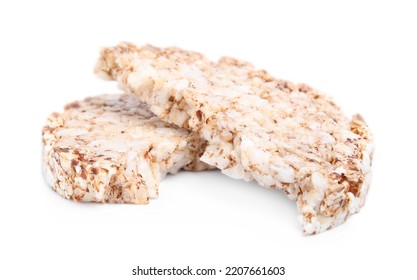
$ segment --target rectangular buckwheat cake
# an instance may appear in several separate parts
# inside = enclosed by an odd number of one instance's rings
[[[146,105],[140,102],[137,97],[121,94],[101,95],[68,104],[63,113],[52,113],[43,129],[42,137],[44,146],[43,159],[43,166],[45,177],[49,185],[63,197],[80,201],[147,204],[149,199],[158,197],[158,188],[160,180],[168,173],[175,173],[182,168],[196,171],[211,168],[206,164],[201,162],[199,158],[204,150],[205,142],[199,136],[184,129],[163,122],[147,109]]]
[[[125,42],[115,47],[103,49],[95,70],[100,76],[118,81],[120,88],[140,98],[162,120],[199,133],[208,142],[201,160],[220,169],[229,176],[240,179],[257,181],[260,185],[282,190],[292,199],[296,200],[299,210],[299,219],[305,234],[315,234],[331,228],[344,222],[348,216],[357,212],[364,204],[371,178],[371,163],[373,147],[370,131],[359,114],[348,120],[330,98],[305,85],[296,85],[286,81],[275,79],[265,71],[255,69],[251,64],[231,58],[222,58],[217,62],[210,61],[201,54],[174,48],[162,49],[148,45],[139,48]]]

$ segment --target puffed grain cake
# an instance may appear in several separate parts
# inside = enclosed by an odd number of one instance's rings
[[[158,196],[159,181],[168,173],[174,174],[181,168],[197,171],[210,168],[198,159],[204,149],[204,141],[199,137],[185,129],[163,122],[147,109],[146,105],[140,102],[138,98],[124,94],[96,96],[68,104],[63,113],[52,113],[43,129],[42,137],[44,146],[43,153],[43,166],[45,177],[49,185],[63,197],[80,201],[146,204],[150,199]]]
[[[123,42],[116,47],[103,49],[96,67],[96,73],[105,78],[117,80],[120,88],[139,97],[149,106],[151,111],[163,120],[194,131],[200,132],[208,143],[201,160],[220,169],[229,176],[248,180],[254,179],[263,186],[282,189],[291,199],[297,200],[300,221],[305,234],[319,233],[344,222],[348,216],[357,212],[364,204],[371,178],[371,163],[373,148],[371,134],[364,120],[358,115],[348,120],[331,99],[306,85],[296,85],[286,81],[275,79],[265,71],[255,69],[251,64],[231,58],[222,58],[217,62],[210,61],[201,54],[174,48],[161,49],[150,45],[139,47]]]

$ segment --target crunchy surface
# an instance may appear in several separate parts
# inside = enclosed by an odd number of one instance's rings
[[[75,102],[68,104],[63,113],[53,113],[48,119],[42,134],[44,149],[43,165],[45,177],[49,185],[63,197],[80,201],[146,204],[150,199],[158,197],[158,188],[160,180],[168,173],[175,173],[182,168],[195,171],[207,169],[207,165],[199,161],[205,145],[201,138],[186,130],[163,122],[147,109],[135,96],[124,95],[102,95],[88,98],[83,101]]]
[[[373,147],[370,133],[363,119],[358,115],[349,120],[330,99],[319,92],[306,86],[275,79],[263,70],[257,70],[250,64],[231,58],[222,58],[217,62],[211,62],[200,54],[175,48],[162,49],[148,45],[141,47],[123,43],[113,48],[103,49],[95,71],[102,77],[117,80],[121,88],[140,97],[158,117],[163,120],[201,133],[208,144],[201,160],[215,166],[231,177],[249,180],[254,179],[263,186],[282,189],[291,199],[297,200],[300,221],[305,234],[319,233],[345,221],[348,216],[358,211],[364,204],[371,177],[370,169]]]

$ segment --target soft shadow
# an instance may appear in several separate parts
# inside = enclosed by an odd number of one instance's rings
[[[299,231],[300,227],[297,218],[298,213],[295,201],[291,200],[281,191],[277,189],[272,189],[260,186],[256,181],[247,182],[231,178],[223,174],[218,170],[196,172],[188,171],[182,171],[175,175],[168,175],[162,182],[159,190],[160,196],[170,195],[171,192],[183,192],[183,195],[188,197],[188,199],[193,199],[192,195],[199,196],[205,196],[213,200],[213,204],[220,203],[225,203],[230,204],[230,207],[244,207],[246,211],[249,208],[251,212],[261,215],[272,223],[279,221],[290,225]]]

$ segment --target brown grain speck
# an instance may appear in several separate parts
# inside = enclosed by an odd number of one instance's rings
[[[81,176],[85,181],[87,178],[87,174],[85,170],[86,169],[82,169]]]
[[[203,118],[203,114],[201,110],[197,110],[196,113],[197,119],[201,122]]]

